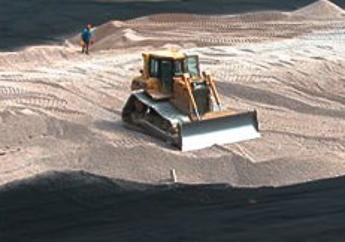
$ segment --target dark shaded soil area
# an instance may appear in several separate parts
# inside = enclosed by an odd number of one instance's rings
[[[150,241],[345,241],[344,222],[345,208],[343,202],[345,198],[345,177],[280,188],[266,188],[254,189],[234,188],[223,185],[209,185],[187,186],[183,185],[169,186],[151,186],[111,180],[83,172],[66,172],[62,173],[52,172],[30,179],[6,185],[0,189],[0,241],[7,241]]]

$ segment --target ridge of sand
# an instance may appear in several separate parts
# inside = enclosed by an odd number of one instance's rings
[[[121,48],[121,47],[133,45],[137,43],[148,39],[141,35],[136,31],[130,28],[125,28],[127,29],[121,29],[116,31],[108,36],[106,36],[103,38],[98,40],[92,47],[93,50],[105,50],[115,48]],[[95,36],[96,39],[99,38],[96,34]]]
[[[204,15],[180,13],[169,13],[155,14],[125,21],[111,21],[96,27],[92,31],[95,44],[91,46],[91,50],[102,50],[117,49],[125,47],[154,46],[163,46],[176,45],[187,48],[196,46],[219,45],[234,45],[244,42],[249,43],[282,38],[291,38],[305,33],[305,29],[300,29],[300,21],[307,20],[327,20],[345,18],[345,10],[328,0],[319,0],[296,11],[290,12],[268,11],[247,13],[235,15],[222,15],[218,16],[214,15],[208,16]],[[66,45],[70,47],[80,46],[80,33],[66,41]],[[242,28],[248,29],[248,35],[246,38],[240,37],[236,31]],[[281,21],[281,27],[276,29],[270,28],[266,28],[272,23],[277,23]],[[204,31],[218,30],[210,35],[204,35]],[[285,24],[291,23],[291,28]],[[239,22],[243,26],[238,28]],[[310,30],[314,27],[310,25]]]
[[[325,0],[321,0],[298,11],[292,13],[273,11],[260,12],[237,15],[232,15],[210,16],[191,14],[161,14],[151,15],[127,21],[111,21],[92,29],[94,42],[90,50],[105,50],[147,46],[151,47],[174,46],[180,46],[184,48],[201,47],[210,45],[217,46],[233,46],[238,44],[277,40],[284,38],[292,38],[305,34],[307,29],[312,30],[315,26],[314,19],[325,19],[330,20],[331,17],[337,16],[341,17],[344,11],[335,5]],[[80,46],[80,35],[79,33],[66,41],[66,46],[74,48]],[[301,24],[304,19],[313,20]],[[272,24],[276,24],[276,28],[271,28]],[[324,11],[324,15],[317,14]],[[209,32],[212,34],[204,34]]]
[[[127,45],[131,45],[132,42],[137,42],[142,41],[147,39],[135,30],[126,26],[126,23],[121,21],[110,21],[92,29],[92,37],[94,44],[90,47],[94,50],[104,50],[114,48],[119,48],[123,47]],[[71,47],[80,45],[80,33],[71,38],[66,41],[66,45]]]
[[[306,18],[312,18],[323,19],[327,18],[327,19],[339,17],[344,17],[345,15],[345,10],[333,3],[328,0],[318,0],[318,1],[292,12],[292,16],[302,16]]]
[[[116,21],[110,21],[97,27],[92,29],[92,33],[97,36],[98,39],[101,39],[106,37],[118,30],[126,26],[127,25],[123,22],[114,20]]]
[[[110,21],[103,24],[99,26],[94,27],[92,30],[93,38],[96,41],[100,41],[103,39],[108,37],[113,34],[117,31],[122,29],[125,27],[125,23],[121,21],[115,21]],[[71,38],[67,40],[70,43],[75,45],[79,45],[80,41],[80,33],[78,33]]]

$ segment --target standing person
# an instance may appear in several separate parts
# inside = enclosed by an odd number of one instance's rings
[[[82,49],[82,53],[89,54],[89,47],[91,42],[91,38],[92,36],[91,31],[92,25],[90,24],[88,24],[83,30],[81,34]]]

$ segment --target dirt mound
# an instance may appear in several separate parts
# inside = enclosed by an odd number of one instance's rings
[[[129,25],[124,22],[118,21],[111,21],[99,26],[92,29],[92,39],[95,43],[89,49],[96,50],[104,50],[114,48],[120,48],[126,46],[131,46],[133,42],[136,44],[140,41],[146,40],[146,38],[140,34],[135,30],[129,27]],[[66,45],[79,46],[80,44],[80,33],[71,38],[66,41]]]
[[[277,11],[269,11],[265,12],[258,12],[236,15],[231,18],[233,21],[236,20],[247,22],[251,22],[266,21],[268,22],[273,21],[278,21],[287,19],[288,16],[285,13]]]
[[[331,2],[327,0],[320,0],[318,1],[313,3],[307,6],[293,12],[292,13],[293,16],[302,16],[306,18],[327,19],[343,17],[345,16],[345,12],[342,8]]]
[[[101,39],[96,39],[97,42],[91,47],[91,49],[96,50],[103,50],[122,47],[128,47],[133,45],[134,44],[138,44],[138,42],[148,39],[141,35],[136,31],[130,28],[126,28],[128,29],[123,29],[117,30]]]
[[[124,28],[125,28],[125,23],[120,21],[111,21],[96,27],[92,29],[92,31],[93,39],[98,42],[98,41],[102,41],[103,39],[107,38],[118,31]],[[72,44],[75,45],[79,45],[80,41],[80,35],[78,32],[78,34],[67,40],[67,42]]]
[[[120,21],[111,21],[99,26],[92,31],[93,35],[95,39],[100,40],[105,38],[117,31],[125,27],[125,23]]]
[[[197,21],[205,19],[207,19],[207,17],[205,16],[193,14],[183,14],[176,13],[172,14],[157,14],[149,16],[148,17],[147,19],[154,22],[182,22]]]

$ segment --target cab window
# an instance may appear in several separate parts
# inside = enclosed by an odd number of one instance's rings
[[[179,76],[183,75],[183,63],[180,61],[174,61],[174,76]]]
[[[155,59],[151,59],[150,62],[150,76],[153,77],[158,77],[159,71],[159,61]]]
[[[186,59],[186,66],[189,73],[192,77],[199,76],[199,64],[198,57],[196,56],[188,56]]]

